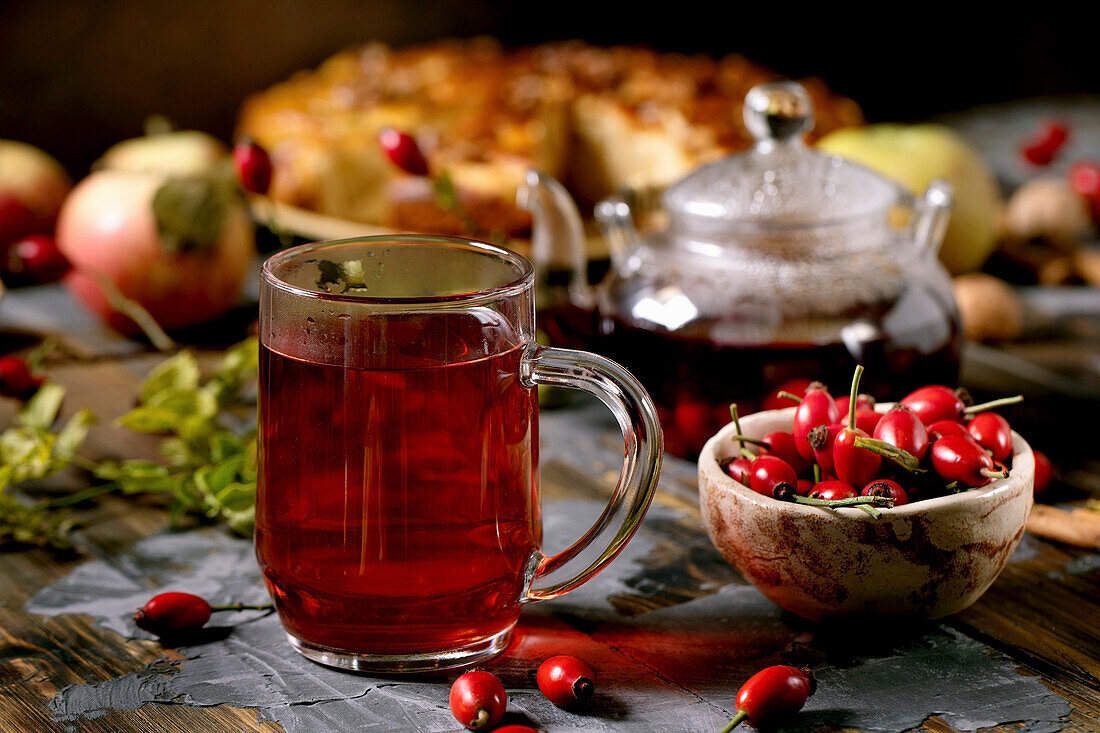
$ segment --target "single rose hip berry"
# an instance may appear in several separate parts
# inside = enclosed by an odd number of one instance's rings
[[[0,195],[0,248],[26,236],[45,231],[48,225],[19,199],[15,194],[5,193]]]
[[[241,603],[212,606],[203,598],[194,594],[179,592],[167,592],[155,596],[134,613],[133,620],[138,627],[162,637],[166,636],[181,635],[199,630],[208,622],[213,611],[267,610],[273,608],[271,604],[250,605]]]
[[[836,471],[833,454],[833,448],[837,436],[845,427],[837,422],[827,426],[819,426],[810,431],[808,439],[814,453],[814,459],[820,467],[822,472],[826,474],[832,474]]]
[[[816,689],[816,682],[810,672],[790,666],[771,666],[751,676],[740,688],[735,699],[737,714],[719,733],[727,733],[743,721],[747,721],[751,726],[758,728],[763,724],[773,723],[799,711]]]
[[[1007,420],[998,414],[990,412],[977,414],[967,425],[967,430],[971,438],[980,445],[990,451],[993,459],[997,461],[1006,461],[1011,457],[1013,448],[1012,441],[1012,430]]]
[[[1035,462],[1034,485],[1034,493],[1038,494],[1045,490],[1049,485],[1053,475],[1053,466],[1051,461],[1046,454],[1035,449],[1033,452]]]
[[[857,411],[868,410],[874,411],[876,403],[875,399],[870,394],[859,394],[857,400]],[[836,398],[836,403],[839,411],[842,416],[848,414],[850,407],[850,395],[844,395]]]
[[[793,427],[792,431],[799,454],[806,460],[814,460],[814,452],[808,437],[810,431],[819,426],[823,425],[827,426],[838,422],[840,418],[840,413],[835,402],[824,385],[818,382],[813,382],[808,388],[801,402],[796,409],[793,420]]]
[[[810,461],[803,458],[799,453],[792,433],[781,431],[775,431],[765,435],[762,440],[768,454],[776,456],[787,462],[799,475],[810,468]]]
[[[715,420],[714,411],[709,403],[688,395],[681,395],[673,409],[671,432],[678,436],[683,445],[691,452],[697,452],[717,428]]]
[[[951,388],[941,385],[929,385],[915,390],[900,400],[900,404],[910,408],[922,423],[927,426],[935,422],[943,420],[960,421],[970,399],[969,394],[964,390]]]
[[[965,425],[955,420],[940,420],[928,425],[927,431],[929,443],[933,443],[943,437],[950,435],[965,437],[970,437]]]
[[[729,458],[723,465],[723,470],[733,479],[747,486],[749,485],[749,478],[752,461],[745,457]]]
[[[41,386],[44,380],[32,374],[28,365],[23,359],[11,355],[0,357],[0,396],[22,399],[27,398]]]
[[[455,718],[463,725],[472,730],[481,730],[494,725],[500,721],[506,709],[507,698],[503,685],[497,677],[488,671],[476,670],[462,674],[451,686],[449,697],[450,708]]]
[[[995,470],[993,460],[982,446],[967,437],[947,436],[935,442],[932,446],[930,452],[934,469],[941,477],[950,482],[955,481],[962,485],[972,488],[983,486],[996,478],[1005,478],[1008,473]]]
[[[1057,121],[1047,121],[1040,126],[1033,137],[1021,144],[1021,153],[1031,163],[1038,166],[1049,165],[1067,141],[1069,132],[1068,128],[1064,123]]]
[[[592,697],[595,687],[594,682],[595,676],[590,668],[582,661],[572,656],[560,655],[548,659],[541,664],[537,672],[537,683],[540,690],[551,702],[560,707],[568,707],[585,703]]]
[[[839,480],[852,486],[863,486],[877,476],[881,467],[882,457],[864,448],[855,446],[856,439],[872,437],[865,431],[860,429],[856,423],[856,411],[858,387],[864,369],[861,364],[856,366],[852,382],[847,426],[837,434],[833,448],[834,470]]]
[[[775,487],[779,484],[789,485],[793,490],[797,483],[797,475],[793,468],[780,458],[770,455],[762,455],[751,463],[749,478],[749,486],[756,492],[766,496],[774,496]]]
[[[1022,395],[999,399],[977,405],[972,405],[969,393],[963,388],[953,390],[940,384],[920,388],[903,398],[900,403],[910,408],[926,427],[939,421],[946,420],[961,422],[971,416],[998,407],[1023,402]]]
[[[180,592],[169,592],[156,595],[134,614],[134,622],[140,628],[160,636],[197,630],[205,625],[211,617],[212,607],[204,598],[193,594]]]
[[[893,499],[895,507],[909,503],[908,494],[902,486],[893,480],[885,479],[877,479],[866,485],[860,493],[861,496],[878,496]]]
[[[393,164],[405,172],[415,176],[427,176],[430,170],[424,155],[414,138],[410,135],[392,128],[385,128],[379,133],[378,142],[383,152]]]
[[[919,460],[923,459],[928,450],[929,442],[928,430],[912,410],[904,405],[898,405],[885,413],[874,430],[873,437],[908,452]]]
[[[60,279],[72,269],[72,265],[58,247],[54,238],[49,235],[39,234],[26,237],[12,244],[8,251],[7,260],[5,264],[5,280],[10,284],[41,284],[55,282]]]
[[[814,485],[809,495],[810,497],[829,501],[833,501],[852,498],[858,495],[857,491],[850,485],[840,480],[824,480]]]
[[[232,153],[233,161],[238,180],[245,191],[260,195],[266,195],[270,188],[273,172],[272,162],[267,152],[263,147],[251,140],[245,139],[235,144]]]
[[[882,418],[884,414],[871,409],[857,409],[855,419],[857,428],[870,435],[874,432]]]

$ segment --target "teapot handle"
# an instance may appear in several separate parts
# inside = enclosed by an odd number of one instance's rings
[[[537,272],[566,269],[571,272],[568,289],[571,303],[584,308],[592,307],[594,300],[587,276],[587,262],[584,227],[576,205],[564,186],[551,176],[537,169],[529,169],[517,193],[517,207],[532,212],[531,259]]]
[[[949,183],[940,179],[931,182],[920,199],[916,202],[911,228],[912,238],[919,250],[933,256],[937,254],[942,244],[948,223],[953,201],[953,190]]]

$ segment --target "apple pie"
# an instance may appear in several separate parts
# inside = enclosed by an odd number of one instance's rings
[[[575,41],[508,50],[493,40],[481,38],[395,49],[376,43],[339,53],[318,66],[248,98],[241,109],[237,133],[253,138],[270,152],[275,169],[271,195],[276,201],[339,218],[421,232],[460,234],[464,223],[436,200],[431,179],[404,174],[381,153],[376,137],[385,126],[407,131],[417,139],[436,177],[444,173],[453,182],[456,195],[481,230],[522,237],[530,228],[530,215],[516,206],[516,192],[527,169],[534,166],[561,180],[584,208],[614,191],[660,189],[703,163],[748,147],[751,139],[741,120],[741,103],[751,86],[778,76],[736,54],[718,60],[700,55],[664,54],[638,47],[598,47]],[[832,94],[819,79],[802,80],[815,102],[816,126],[810,139],[840,127],[862,124],[862,113],[854,101]]]

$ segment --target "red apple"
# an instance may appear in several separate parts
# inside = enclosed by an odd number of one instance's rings
[[[63,281],[72,294],[98,316],[123,333],[136,333],[136,325],[110,308],[92,273],[99,273],[111,279],[123,294],[145,307],[164,329],[171,330],[203,323],[227,312],[234,306],[255,254],[254,231],[243,201],[238,195],[229,198],[217,239],[206,249],[175,252],[167,248],[159,232],[153,209],[153,197],[169,178],[161,174],[103,169],[88,176],[75,187],[62,208],[57,225],[56,242],[75,268]]]
[[[0,139],[0,249],[25,236],[51,232],[61,204],[72,185],[70,178],[58,162],[42,150],[25,143]]]

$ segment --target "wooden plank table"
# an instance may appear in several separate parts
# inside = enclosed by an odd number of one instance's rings
[[[504,680],[510,695],[508,719],[552,730],[718,730],[734,712],[733,695],[742,681],[762,666],[782,661],[813,666],[821,687],[792,726],[793,730],[1100,731],[1100,556],[1028,537],[992,589],[969,610],[936,624],[880,624],[862,629],[817,627],[776,609],[724,562],[705,537],[699,518],[694,465],[669,457],[654,504],[638,537],[605,572],[573,594],[525,609],[510,649],[488,666]],[[218,601],[264,599],[249,543],[210,526],[172,532],[162,505],[150,499],[104,496],[83,512],[77,554],[66,557],[35,549],[0,554],[0,731],[459,730],[446,707],[447,687],[455,675],[374,678],[338,672],[312,664],[290,650],[273,615],[243,614],[192,644],[168,649],[131,625],[132,610],[160,588],[188,589]],[[560,547],[597,516],[615,480],[623,446],[611,419],[598,405],[582,402],[543,413],[541,472],[548,548]],[[65,412],[88,406],[102,417],[83,449],[89,457],[155,457],[155,442],[111,426],[111,420],[131,406],[139,378],[160,358],[96,334],[94,325],[66,323],[63,335],[81,357],[50,365],[50,377],[69,388]],[[532,678],[542,658],[568,652],[588,660],[599,676],[599,693],[584,713],[561,712],[541,697]],[[1084,496],[1100,487],[1100,463],[1085,461],[1067,471],[1060,495]],[[33,312],[36,297],[58,304],[56,292],[9,293],[8,313]],[[66,472],[52,487],[71,490],[86,479]]]

